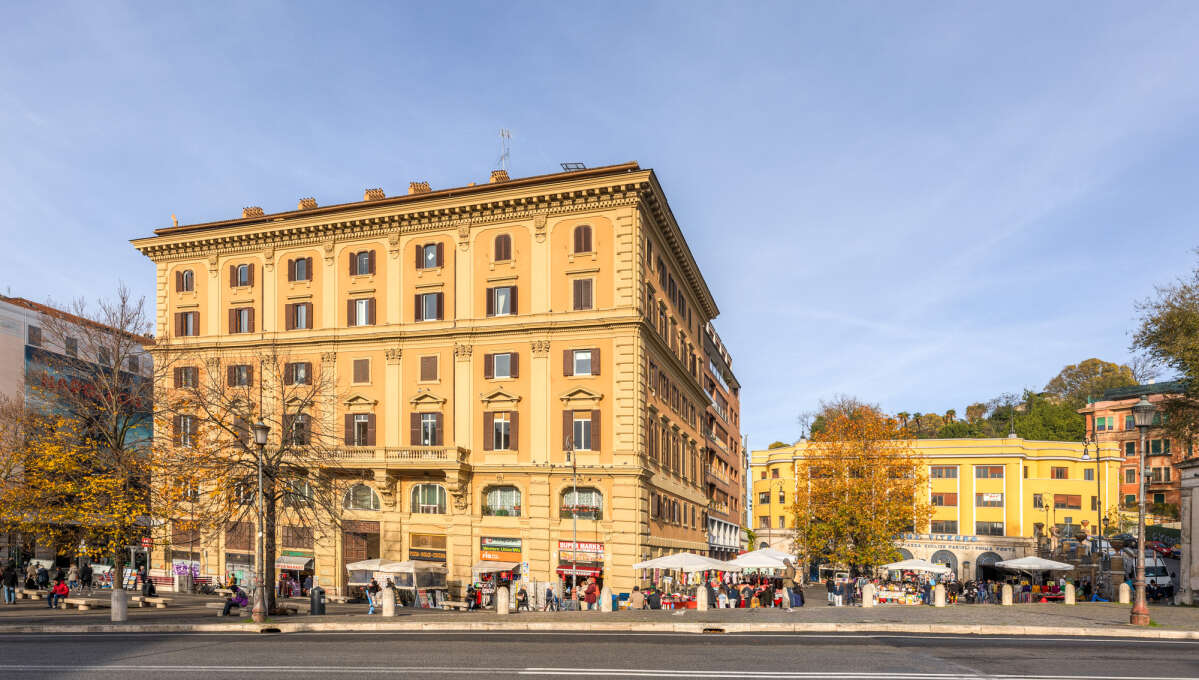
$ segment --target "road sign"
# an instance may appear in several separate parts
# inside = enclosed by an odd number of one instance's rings
[[[143,537],[141,540],[141,544],[143,548],[150,548],[152,545],[152,539],[149,537]]]

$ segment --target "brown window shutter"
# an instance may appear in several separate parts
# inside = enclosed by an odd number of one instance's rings
[[[353,415],[348,413],[344,415],[344,442],[346,446],[353,445]]]
[[[598,376],[601,374],[601,352],[599,348],[591,348],[591,375]]]
[[[352,298],[347,301],[347,326],[352,326],[356,325],[355,321],[355,302]]]
[[[591,310],[595,308],[594,300],[593,279],[582,279],[580,282],[580,299],[582,304],[581,309]]]
[[[356,266],[357,262],[356,256],[358,254],[354,252],[350,252],[348,261],[349,271],[349,275],[353,276],[357,274]]]
[[[306,280],[312,280],[314,275],[313,264],[313,258],[309,256],[306,260]]]
[[[180,443],[180,436],[182,429],[182,415],[175,415],[172,419],[172,436],[174,444],[177,445]]]
[[[285,330],[294,330],[294,323],[295,315],[294,310],[295,304],[285,304]]]
[[[227,386],[233,386],[235,383],[235,367],[231,365],[227,367]]]
[[[444,293],[439,292],[435,294],[436,296],[437,320],[444,320],[445,317],[444,312]]]
[[[174,318],[174,331],[176,336],[178,337],[183,335],[183,313],[175,313]]]
[[[182,372],[180,367],[175,367],[173,370],[173,385],[175,388],[179,388],[181,384],[181,372]]]
[[[486,288],[486,317],[493,317],[495,312],[494,307],[494,288]]]
[[[368,359],[356,359],[353,363],[353,381],[356,383],[365,383],[370,381],[370,365]]]
[[[255,265],[250,263],[247,267],[248,271],[248,285],[252,287],[255,279],[254,276]]]
[[[580,296],[580,284],[581,280],[576,279],[572,281],[572,310],[577,310],[581,309]]]
[[[563,351],[563,368],[564,376],[573,376],[573,350],[568,349]]]
[[[294,363],[285,363],[284,368],[283,381],[284,385],[290,385],[294,384]],[[284,431],[286,431],[288,427],[284,426]]]
[[[483,415],[483,450],[488,451],[494,450],[494,413],[486,411]]]
[[[376,325],[376,306],[374,297],[368,300],[368,325]]]
[[[230,265],[229,270],[229,279],[230,287],[237,287],[237,265]]]
[[[417,293],[414,297],[414,303],[413,307],[414,311],[414,321],[419,322],[423,320],[422,315],[421,295]]]
[[[440,267],[444,267],[444,244],[440,242],[436,244],[436,266]]]
[[[514,315],[518,314],[518,296],[517,292],[518,290],[517,286],[512,286],[510,289],[510,296],[511,314]]]
[[[513,352],[510,356],[510,372],[512,378],[519,378],[519,353]]]
[[[418,243],[416,246],[415,259],[415,265],[417,269],[423,269],[424,260],[423,255],[424,246]]]
[[[484,379],[492,379],[494,376],[494,354],[484,354]]]
[[[421,446],[420,427],[420,414],[416,412],[410,413],[410,446]]]
[[[254,383],[254,371],[252,365],[247,366],[247,382],[246,387],[252,387]]]
[[[367,446],[376,446],[376,429],[375,414],[369,414],[367,422]]]
[[[518,412],[513,411],[509,413],[510,427],[509,450],[519,450]]]
[[[370,250],[368,258],[368,273],[373,275],[375,272],[376,258],[376,254],[374,250]]]
[[[294,259],[288,259],[287,264],[288,278],[288,282],[295,282],[296,260]]]
[[[199,322],[200,316],[199,312],[190,312],[192,320],[192,331],[189,335],[199,335]]]
[[[175,288],[176,292],[182,292],[182,277],[183,279],[182,271],[178,270],[175,273]]]
[[[307,323],[306,328],[314,328],[313,315],[313,303],[302,303],[306,308],[306,317]]]
[[[591,411],[591,450],[596,451],[602,450],[601,441],[602,424],[601,417],[601,411],[597,409]]]
[[[248,311],[248,319],[246,332],[253,333],[255,330],[255,309],[251,307]]]
[[[443,433],[443,414],[437,413],[435,416],[435,437],[434,446],[444,446]]]
[[[565,450],[567,439],[573,436],[573,410],[563,410],[563,421],[561,445]]]
[[[228,333],[237,333],[236,316],[236,310],[230,308],[229,313],[229,322]]]
[[[302,383],[306,385],[311,384],[312,376],[312,364],[309,362],[303,362],[302,364],[305,368],[305,377]]]

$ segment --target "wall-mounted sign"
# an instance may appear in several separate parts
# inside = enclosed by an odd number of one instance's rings
[[[446,535],[421,534],[413,533],[410,538],[409,560],[446,563]]]
[[[583,562],[604,562],[604,544],[600,542],[577,542],[577,548],[575,542],[571,541],[560,540],[558,544],[560,563]]]
[[[1002,503],[1003,499],[1003,493],[983,493],[981,494],[983,502],[990,503]]]
[[[521,562],[521,539],[504,537],[480,537],[480,560],[516,562]]]

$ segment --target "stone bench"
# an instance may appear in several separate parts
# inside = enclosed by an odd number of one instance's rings
[[[19,599],[44,600],[49,592],[48,590],[30,590],[19,588],[16,591],[16,597]]]
[[[141,607],[145,607],[152,606],[156,608],[166,608],[172,601],[171,599],[160,597],[136,595],[129,598],[132,602],[136,603]]]
[[[62,599],[63,608],[75,607],[80,611],[86,611],[95,608],[104,608],[111,607],[111,599],[72,597],[69,596]]]
[[[470,603],[463,601],[447,601],[449,600],[443,602],[441,606],[443,610],[450,610],[465,611],[469,610]]]

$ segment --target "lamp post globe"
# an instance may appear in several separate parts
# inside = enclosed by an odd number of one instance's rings
[[[266,594],[264,583],[265,578],[264,513],[263,474],[263,455],[270,429],[261,419],[252,425],[253,436],[257,451],[257,467],[258,479],[257,512],[256,570],[255,579],[254,602],[252,610],[252,619],[256,624],[265,622],[267,613]]]
[[[1140,400],[1132,408],[1134,423],[1139,432],[1138,471],[1138,514],[1136,571],[1135,584],[1135,600],[1130,616],[1131,625],[1148,626],[1150,621],[1145,593],[1144,554],[1145,537],[1146,491],[1145,469],[1146,459],[1146,431],[1153,423],[1157,408],[1150,403],[1146,396],[1142,395]]]

